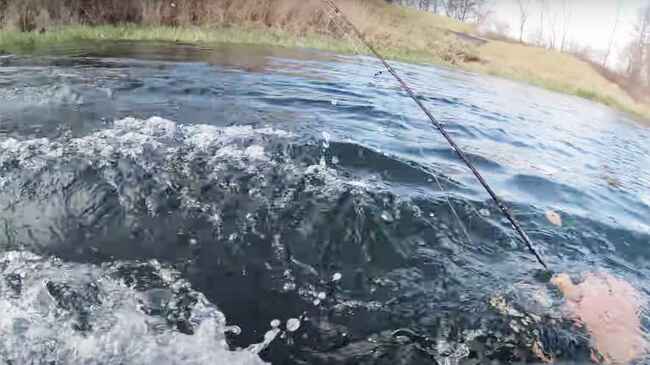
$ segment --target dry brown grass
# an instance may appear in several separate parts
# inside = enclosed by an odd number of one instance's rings
[[[220,26],[246,23],[259,25],[280,27],[289,30],[304,31],[308,30],[321,29],[323,22],[323,13],[318,0],[215,0],[211,1],[203,0],[181,0],[171,1],[149,0],[134,1],[139,5],[138,17],[141,22],[148,25],[183,26],[192,25],[213,25]]]
[[[139,20],[140,8],[138,2],[131,0],[0,0],[0,23],[4,28],[15,29],[22,31],[31,31],[58,25],[83,23],[88,24],[116,23],[121,22],[134,22]]]
[[[134,23],[142,23],[148,25],[180,26],[199,25],[216,25],[220,26],[245,23],[277,27],[297,32],[316,31],[327,31],[329,19],[325,15],[320,0],[0,0],[0,21],[3,26],[26,31],[31,31],[38,28],[64,24],[84,24],[88,25]],[[371,9],[383,4],[377,0],[344,0],[340,4],[359,20],[372,13]]]

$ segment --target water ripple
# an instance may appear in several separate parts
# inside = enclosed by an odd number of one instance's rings
[[[261,358],[278,363],[376,363],[381,358],[390,363],[469,361],[510,361],[534,359],[533,342],[556,353],[559,360],[589,360],[588,339],[569,322],[557,318],[560,299],[533,275],[537,266],[494,205],[417,108],[371,58],[237,46],[208,49],[184,45],[120,42],[43,50],[44,56],[2,58],[0,74],[0,244],[3,249],[0,305],[11,315],[0,322],[5,341],[0,347],[0,358],[17,362],[27,358],[45,362],[53,356],[79,363],[94,356],[109,361],[139,363],[180,358],[198,363],[231,355],[233,361],[258,363],[260,359],[236,347],[257,351],[269,343]],[[395,63],[515,213],[554,269],[577,274],[599,267],[625,278],[647,295],[650,253],[648,144],[650,132],[617,113],[594,103],[503,80],[440,68]],[[26,350],[22,339],[33,333],[38,345]],[[124,329],[144,334],[125,343]],[[561,217],[561,227],[547,220],[549,210]],[[88,344],[82,352],[71,352],[71,342]],[[18,296],[15,289],[22,279],[25,291]],[[226,327],[223,315],[239,327]],[[168,289],[177,284],[183,292]]]

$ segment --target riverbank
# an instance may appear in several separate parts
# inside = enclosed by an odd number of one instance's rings
[[[621,88],[601,75],[589,64],[571,55],[524,45],[483,39],[479,42],[472,42],[473,27],[444,17],[373,1],[351,1],[341,2],[352,21],[357,24],[379,50],[390,59],[419,63],[440,64],[525,82],[551,90],[586,98],[632,114],[641,119],[650,120],[650,106],[636,102]],[[6,25],[0,33],[0,51],[15,53],[29,53],[44,46],[64,42],[95,40],[146,40],[182,42],[206,44],[215,43],[236,43],[268,45],[295,48],[311,48],[342,53],[367,53],[361,44],[349,36],[321,10],[305,10],[311,15],[269,18],[263,21],[256,20],[258,16],[249,15],[211,24],[206,20],[196,21],[199,25],[186,24],[173,26],[160,24],[162,19],[146,21],[144,16],[138,18],[139,24],[125,25],[89,25],[57,24],[48,26],[48,21],[33,24],[34,31],[24,32]]]

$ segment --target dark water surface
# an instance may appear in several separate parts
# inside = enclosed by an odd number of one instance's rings
[[[534,340],[567,362],[588,359],[584,335],[561,324],[558,296],[533,274],[539,268],[479,185],[409,100],[373,59],[243,46],[205,49],[182,45],[139,43],[101,43],[40,50],[38,56],[0,56],[0,314],[0,360],[13,363],[258,363],[260,359],[278,364],[391,364],[512,362],[529,358]],[[434,67],[396,64],[400,70],[510,206],[554,270],[575,274],[604,269],[626,279],[648,296],[650,268],[650,131],[620,113],[591,102],[507,81]],[[504,314],[495,309],[494,297],[503,297],[517,309]],[[549,209],[562,215],[562,227],[553,226],[544,216]],[[400,328],[427,337],[395,336]]]

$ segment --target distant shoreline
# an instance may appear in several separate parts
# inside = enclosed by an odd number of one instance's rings
[[[326,35],[311,33],[295,34],[281,29],[250,26],[207,27],[203,26],[187,26],[103,25],[99,26],[68,25],[48,28],[43,31],[22,32],[14,30],[0,30],[0,53],[30,54],[39,48],[67,42],[104,40],[155,41],[165,41],[202,44],[230,43],[275,46],[290,48],[308,48],[344,54],[367,53],[360,44],[347,39],[339,39]],[[451,30],[447,31],[441,30],[447,34],[442,40],[451,43],[456,42],[462,46],[450,46],[456,58],[450,58],[446,55],[431,49],[418,49],[414,47],[399,47],[394,44],[375,43],[378,49],[389,59],[413,63],[451,66],[466,70],[527,83],[553,91],[589,99],[630,114],[646,124],[650,121],[650,107],[633,101],[625,92],[609,82],[598,80],[594,84],[601,83],[609,88],[605,92],[595,87],[590,88],[581,75],[574,79],[541,68],[537,73],[533,64],[529,70],[519,64],[523,60],[513,60],[515,64],[509,64],[498,59],[490,60],[494,52],[499,58],[498,47],[505,47],[505,54],[514,50],[525,52],[545,52],[544,57],[557,57],[559,62],[570,62],[578,64],[582,62],[571,56],[551,51],[539,50],[522,45],[509,45],[503,42],[489,41],[484,45],[466,45],[458,35],[467,33]],[[530,57],[530,55],[521,55],[515,54],[509,57]],[[602,77],[594,70],[592,77]],[[466,53],[462,47],[468,48]],[[496,51],[489,48],[497,47]]]

